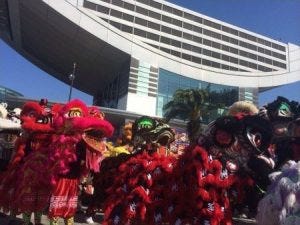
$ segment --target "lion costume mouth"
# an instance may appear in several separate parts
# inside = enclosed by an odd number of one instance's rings
[[[92,150],[103,153],[106,149],[106,146],[104,142],[104,135],[102,131],[100,130],[91,129],[91,130],[86,131],[82,136],[84,141]]]

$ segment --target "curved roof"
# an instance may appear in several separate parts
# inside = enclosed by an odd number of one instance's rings
[[[78,66],[74,87],[93,95],[127,66],[131,56],[155,66],[192,78],[218,84],[246,87],[255,87],[262,88],[282,85],[300,80],[300,50],[299,46],[288,44],[290,64],[286,72],[279,71],[271,72],[256,72],[216,71],[210,68],[177,58],[150,46],[137,39],[132,35],[124,33],[93,14],[89,14],[87,10],[72,3],[77,1],[38,1],[30,0],[24,1],[8,0],[10,20],[10,31],[13,38],[6,38],[6,41],[22,54],[50,74],[69,84],[68,76],[72,71],[73,62],[77,62]]]

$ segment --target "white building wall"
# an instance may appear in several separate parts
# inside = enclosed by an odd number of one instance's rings
[[[140,40],[132,35],[127,34],[108,24],[88,10],[77,5],[77,7],[65,1],[54,1],[44,0],[44,2],[54,9],[79,26],[102,40],[120,49],[135,58],[140,59],[156,67],[163,68],[170,71],[184,76],[209,82],[219,84],[243,87],[269,87],[281,85],[298,81],[300,80],[299,69],[300,65],[299,52],[299,46],[289,44],[289,70],[285,71],[263,72],[256,72],[242,73],[238,71],[217,70],[185,60],[179,59],[150,46],[144,43]],[[188,12],[193,13],[191,10],[185,10]],[[239,30],[244,30],[239,28]]]
[[[128,93],[127,100],[127,106],[126,110],[129,111],[131,111],[139,114],[151,116],[155,116],[156,114],[155,110],[156,108],[156,97],[150,97],[145,95],[145,96],[132,93]]]

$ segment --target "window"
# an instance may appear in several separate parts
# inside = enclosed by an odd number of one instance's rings
[[[234,54],[238,54],[238,49],[231,47],[229,47],[229,52],[233,53]]]
[[[105,14],[109,14],[109,8],[99,5],[97,5],[97,11]]]
[[[203,34],[208,35],[206,36],[211,36],[211,31],[207,30],[208,29],[203,29]]]
[[[143,19],[136,17],[135,19],[135,23],[143,26],[147,26],[147,21]]]
[[[272,65],[272,60],[268,58],[265,58],[265,63]]]
[[[266,49],[265,50],[265,54],[270,55],[271,57],[272,54],[270,50]]]
[[[211,65],[212,67],[216,68],[220,68],[221,66],[221,64],[220,63],[214,62],[212,60]]]
[[[201,44],[202,42],[202,38],[194,35],[193,37],[193,41],[198,43]]]
[[[114,17],[121,18],[122,18],[122,12],[112,9],[111,10],[110,15]]]
[[[286,64],[278,62],[274,60],[273,63],[274,66],[280,67],[286,69]]]
[[[178,20],[173,18],[172,21],[173,24],[179,27],[182,27],[182,21]]]
[[[233,38],[231,38],[230,37],[229,42],[233,44],[238,45],[238,40]]]
[[[270,41],[266,41],[265,39],[265,45],[271,47],[271,42]]]
[[[248,48],[252,50],[257,51],[257,46],[256,46],[252,44],[248,44]]]
[[[161,15],[158,13],[151,11],[149,11],[149,17],[160,20],[161,19]]]
[[[171,34],[171,28],[164,26],[162,26],[161,31],[166,33]]]
[[[251,35],[248,34],[248,39],[254,42],[258,41],[257,40],[257,38],[255,36]]]
[[[169,6],[165,5],[163,5],[163,11],[171,13],[173,13],[173,8]]]
[[[258,61],[263,62],[264,62],[265,58],[261,56],[257,56],[258,60]]]
[[[123,24],[121,28],[121,30],[127,33],[132,33],[133,28],[129,26]]]
[[[181,48],[181,42],[180,42],[176,40],[171,39],[171,45],[175,47]]]
[[[222,40],[226,42],[229,42],[230,38],[228,36],[222,35]]]
[[[286,60],[286,56],[275,52],[272,52],[273,57],[280,58],[278,59]]]
[[[173,13],[178,16],[182,17],[183,12],[180,10],[173,8]]]
[[[149,0],[135,0],[137,1],[144,4],[148,5],[149,4]]]
[[[203,19],[200,17],[195,16],[194,19],[194,21],[199,23],[202,24],[203,23]]]
[[[260,47],[258,47],[258,52],[263,53],[264,53],[264,49]]]
[[[241,37],[247,39],[247,34],[243,32],[240,32],[239,35]]]
[[[212,47],[216,48],[217,49],[221,49],[221,44],[220,44],[216,42],[212,42]]]
[[[213,43],[209,40],[205,39],[203,39],[203,44],[209,46],[213,45],[211,44]]]
[[[201,64],[202,60],[201,62],[201,58],[193,56],[192,57],[192,61],[198,64]]]
[[[229,52],[229,49],[230,47],[226,45],[222,45],[221,48],[224,52],[225,51]]]
[[[84,6],[86,8],[94,10],[96,10],[96,6],[98,6],[96,4],[88,1],[84,1],[83,7]]]
[[[253,69],[257,70],[257,64],[249,62],[249,67]]]
[[[162,19],[163,21],[168,23],[172,23],[172,18],[167,16],[162,15]]]
[[[195,16],[186,12],[184,12],[184,18],[188,19],[193,21]]]
[[[162,5],[162,4],[152,0],[150,0],[150,6],[155,7],[153,8],[161,9]]]
[[[183,59],[191,61],[191,55],[186,54],[182,53],[182,57]]]
[[[225,70],[229,70],[231,68],[227,65],[223,65],[222,63],[221,68]]]
[[[135,28],[134,30],[134,34],[142,37],[146,37],[146,31]]]
[[[175,29],[171,29],[172,36],[173,35],[179,37],[183,36],[182,35],[182,32]]]
[[[112,4],[120,7],[123,7],[123,1],[121,0],[112,0]]]
[[[245,48],[248,48],[248,43],[241,41],[239,41],[239,45]]]
[[[134,17],[131,15],[124,13],[123,14],[123,19],[127,21],[132,22],[134,21]]]
[[[192,46],[192,51],[200,54],[202,53],[202,48],[196,46]]]
[[[192,25],[188,23],[183,22],[183,28],[190,30],[193,30],[193,25]]]
[[[257,60],[257,55],[250,53],[249,53],[248,57],[254,60]]]
[[[238,36],[239,32],[236,30],[232,28],[229,28],[230,33],[229,31],[229,33],[233,34],[237,36]]]
[[[160,25],[152,22],[148,21],[148,27],[152,29],[158,30],[159,32],[160,28]]]
[[[182,48],[188,50],[192,51],[190,50],[192,50],[192,45],[186,43],[182,43]]]
[[[263,44],[264,46],[265,42],[263,39],[259,38],[257,38],[257,42],[260,44]]]
[[[121,24],[113,21],[110,21],[110,24],[115,27],[119,29],[121,29]]]
[[[232,63],[238,64],[238,59],[234,57],[229,57],[229,61]]]
[[[211,66],[211,61],[204,59],[202,59],[202,64],[207,66]]]
[[[126,2],[125,1],[123,6],[126,10],[127,9],[131,11],[134,11],[134,5],[130,4]]]
[[[190,40],[193,40],[193,35],[183,32],[183,38]]]
[[[201,28],[197,26],[193,26],[193,31],[197,32],[201,34],[202,32],[202,28]]]
[[[159,35],[153,34],[154,33],[147,32],[147,38],[155,41],[159,41]]]
[[[181,53],[177,51],[171,50],[171,54],[177,57],[181,57]]]
[[[204,49],[203,49],[202,53],[207,56],[211,56],[212,52],[210,50]]]
[[[218,39],[221,39],[221,34],[215,32],[211,32],[211,37]]]
[[[166,37],[161,36],[163,37],[161,37],[161,42],[166,44],[170,44],[170,39]]]
[[[170,54],[171,50],[163,47],[160,47],[160,51],[161,50],[165,52]]]
[[[226,55],[224,55],[222,53],[221,58],[224,62],[225,61],[229,62],[229,59],[230,57]]]
[[[144,8],[137,6],[136,7],[136,12],[144,15],[148,16],[148,10]]]
[[[221,54],[216,52],[212,52],[212,57],[219,59],[221,58]]]

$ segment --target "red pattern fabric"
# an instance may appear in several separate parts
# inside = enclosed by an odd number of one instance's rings
[[[49,218],[59,217],[66,218],[73,217],[75,214],[77,209],[79,185],[79,179],[74,179],[62,178],[60,179],[59,179],[51,197],[50,200],[49,215],[48,213]]]

